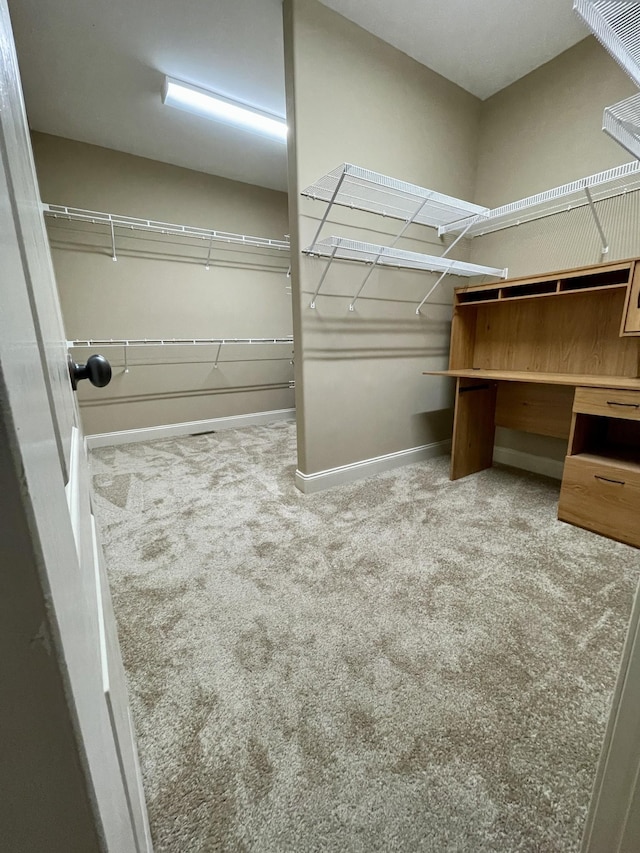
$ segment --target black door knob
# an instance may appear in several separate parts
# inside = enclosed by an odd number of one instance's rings
[[[109,361],[102,355],[97,354],[89,357],[84,365],[75,363],[69,354],[69,371],[73,390],[77,390],[77,384],[80,380],[87,379],[96,387],[103,387],[109,384],[112,377],[112,370]]]

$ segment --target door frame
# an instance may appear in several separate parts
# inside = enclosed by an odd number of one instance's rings
[[[614,693],[582,842],[582,853],[637,853],[640,837],[640,583],[634,599],[616,687]]]

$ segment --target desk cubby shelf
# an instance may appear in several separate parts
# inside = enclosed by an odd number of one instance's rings
[[[614,289],[624,289],[628,288],[630,268],[628,264],[593,274],[567,274],[558,278],[553,277],[536,280],[516,281],[504,284],[494,283],[456,291],[456,307],[474,306],[479,304],[536,299],[543,297],[559,296]]]

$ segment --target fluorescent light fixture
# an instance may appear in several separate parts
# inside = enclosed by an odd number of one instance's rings
[[[167,76],[164,82],[162,94],[163,103],[204,117],[240,127],[249,131],[274,138],[282,142],[286,142],[287,132],[286,122],[280,118],[193,85],[182,82]]]

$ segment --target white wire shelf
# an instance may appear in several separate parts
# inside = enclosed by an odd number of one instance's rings
[[[201,338],[139,339],[91,339],[71,340],[67,341],[67,348],[86,347],[99,347],[103,348],[114,347],[166,346],[205,345],[219,345],[238,344],[247,345],[258,344],[262,345],[269,344],[293,344],[293,336],[265,338]]]
[[[605,108],[603,118],[603,130],[640,161],[640,93],[609,107]]]
[[[185,225],[145,219],[135,218],[114,214],[43,203],[42,207],[43,213],[51,218],[105,225],[110,228],[114,261],[116,257],[114,228],[132,231],[140,231],[202,240],[211,244],[217,242],[272,250],[289,252],[290,246],[289,241],[231,233]]]
[[[202,358],[192,362],[186,362],[181,359],[170,364],[189,363],[212,363],[217,370],[223,346],[234,345],[282,345],[293,346],[293,336],[285,336],[269,338],[184,338],[156,339],[145,338],[141,339],[91,339],[67,340],[68,349],[76,348],[107,349],[122,349],[124,357],[124,373],[128,374],[130,369],[128,352],[129,348],[162,347],[187,347],[192,346],[203,347],[210,346],[217,347],[214,358]],[[166,364],[166,362],[155,362],[145,362],[151,365]],[[275,360],[293,360],[289,354],[286,358]],[[137,363],[133,366],[140,367],[141,363]]]
[[[466,215],[483,215],[487,212],[486,208],[409,183],[354,165],[344,163],[301,192],[303,196],[334,204],[433,227],[458,219]]]
[[[332,258],[338,260],[349,260],[400,268],[442,273],[467,277],[485,275],[505,278],[507,273],[505,269],[492,268],[461,261],[362,242],[340,237],[331,236],[304,250],[306,254]]]
[[[636,0],[574,0],[574,9],[592,31],[605,48],[622,67],[638,86],[640,86],[640,2]]]
[[[467,237],[479,236],[558,213],[589,205],[593,212],[593,202],[609,198],[640,189],[640,162],[634,161],[596,174],[490,210],[485,220],[475,222],[473,217],[467,217],[439,228],[439,235],[465,231]]]

